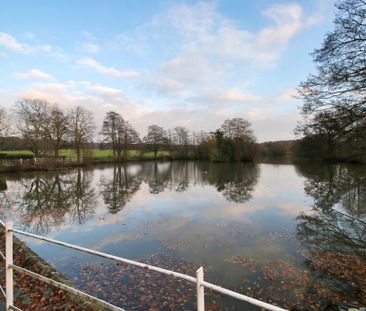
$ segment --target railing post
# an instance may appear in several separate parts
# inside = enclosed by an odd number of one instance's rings
[[[204,280],[204,276],[203,267],[201,267],[196,271],[197,285],[197,311],[203,311],[205,310],[204,293],[204,285],[202,284]]]
[[[6,311],[10,310],[10,307],[13,306],[13,269],[9,266],[13,264],[13,232],[11,231],[13,227],[13,223],[11,222],[7,222],[5,228],[5,237],[6,251],[5,255],[6,259]]]

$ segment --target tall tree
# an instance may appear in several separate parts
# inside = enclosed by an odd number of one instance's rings
[[[313,53],[313,59],[317,67],[317,72],[309,76],[307,80],[300,85],[299,93],[304,103],[301,109],[305,120],[297,127],[298,132],[306,136],[320,137],[329,130],[329,123],[323,121],[331,115],[337,126],[332,144],[339,146],[347,146],[349,156],[358,156],[366,154],[366,100],[365,96],[366,88],[366,0],[344,0],[336,5],[338,11],[334,21],[335,29],[327,34],[320,49],[316,49]]]
[[[6,137],[7,136],[10,128],[10,121],[9,119],[10,117],[4,108],[0,107],[0,146],[3,146],[4,140],[5,142],[4,137]]]
[[[0,107],[0,137],[2,137],[6,136],[8,131],[10,127],[9,120],[9,116],[8,114],[4,108]]]
[[[105,137],[105,142],[111,143],[114,157],[116,154],[118,159],[121,159],[122,152],[123,150],[125,159],[127,158],[127,152],[129,145],[134,144],[140,142],[139,134],[128,121],[124,120],[121,115],[117,113],[112,111],[113,112],[108,112],[103,123],[102,133]]]
[[[77,157],[77,161],[80,162],[82,152],[85,148],[87,144],[92,141],[93,135],[95,131],[95,126],[93,113],[86,109],[81,106],[75,106],[69,110],[67,114],[67,118],[69,126],[69,137],[75,149]]]
[[[168,138],[166,132],[162,127],[155,125],[151,125],[148,127],[148,131],[147,136],[144,137],[144,142],[151,148],[154,153],[154,158],[156,161],[157,157],[157,153],[163,145],[167,144],[168,140]]]
[[[180,126],[174,128],[174,140],[175,144],[183,146],[187,146],[189,143],[189,132],[187,128]]]
[[[127,159],[127,153],[128,149],[131,144],[136,144],[140,142],[140,138],[138,133],[132,125],[127,121],[123,120],[124,121],[120,123],[118,127],[118,136],[119,142],[121,145],[123,149],[125,159]]]
[[[44,138],[48,141],[54,153],[54,157],[57,158],[59,157],[59,150],[61,149],[62,145],[65,141],[68,130],[68,126],[67,117],[58,107],[54,106],[49,108],[46,115],[46,119],[42,121],[41,126],[43,129],[44,134]]]
[[[120,114],[117,113],[117,112],[111,111],[107,113],[105,119],[104,118],[101,134],[105,137],[104,141],[111,144],[112,149],[113,153],[113,157],[115,157],[118,152],[118,131],[124,121]]]
[[[256,139],[253,132],[251,128],[251,123],[243,118],[234,118],[225,120],[221,127],[221,130],[216,131],[216,134],[215,134],[219,149],[219,152],[224,158],[236,161],[248,160],[252,160],[254,157],[256,148],[254,144]]]
[[[46,100],[37,98],[24,98],[16,103],[17,108],[16,112],[18,119],[18,128],[21,134],[27,148],[33,152],[35,157],[39,156],[47,149],[47,145],[44,139],[45,137],[44,126],[47,122],[49,108],[50,104]]]
[[[174,140],[174,144],[178,146],[176,148],[181,152],[177,154],[181,154],[183,157],[187,157],[188,155],[188,146],[190,142],[190,133],[188,129],[184,127],[181,126],[175,127],[173,132],[174,134],[173,136]]]
[[[251,128],[251,123],[248,121],[242,118],[232,118],[234,119],[229,119],[225,120],[221,127],[221,129],[225,137],[234,140],[234,139],[241,140],[249,142],[253,142],[255,141],[255,137]]]

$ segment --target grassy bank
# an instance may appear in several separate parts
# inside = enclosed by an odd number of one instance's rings
[[[88,152],[82,160],[83,161],[78,162],[74,150],[68,149],[63,149],[60,153],[60,158],[56,159],[52,158],[52,156],[34,159],[33,154],[29,151],[25,150],[9,151],[0,151],[0,173],[12,173],[28,171],[44,171],[64,169],[101,164],[117,163],[129,161],[147,161],[155,159],[153,152],[141,152],[137,150],[129,150],[126,158],[117,159],[113,157],[113,152],[110,150],[88,150]],[[157,160],[164,160],[171,159],[171,154],[167,151],[161,151],[157,153]]]
[[[32,152],[28,150],[8,150],[4,151],[0,151],[0,158],[12,158],[10,159],[19,158],[28,158],[34,156]],[[113,159],[113,154],[112,150],[106,150],[92,149],[87,152],[86,156],[96,160],[101,159]],[[138,150],[129,150],[127,153],[127,160],[142,159],[154,159],[154,152],[141,152]],[[71,149],[61,149],[59,156],[68,159],[76,159],[76,154],[75,150]],[[157,155],[158,158],[169,157],[170,153],[169,151],[159,151]],[[52,154],[47,155],[52,157]]]

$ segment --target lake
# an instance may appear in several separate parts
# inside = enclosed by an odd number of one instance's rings
[[[318,310],[331,302],[343,307],[366,307],[366,167],[357,165],[287,164],[220,163],[178,161],[174,162],[135,162],[124,165],[100,166],[90,169],[77,169],[54,172],[36,172],[1,176],[0,189],[1,218],[14,220],[16,228],[105,252],[193,275],[201,265],[205,271],[205,280],[282,307],[298,306],[304,310]],[[191,310],[195,308],[195,285],[146,270],[121,264],[35,240],[22,238],[28,246],[83,290],[129,310]],[[257,308],[205,290],[208,310],[257,310]]]

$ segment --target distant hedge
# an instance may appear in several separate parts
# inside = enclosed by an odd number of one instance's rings
[[[18,159],[22,158],[23,159],[32,159],[33,157],[33,155],[31,154],[18,154],[14,153],[10,154],[4,153],[0,153],[0,159]]]

